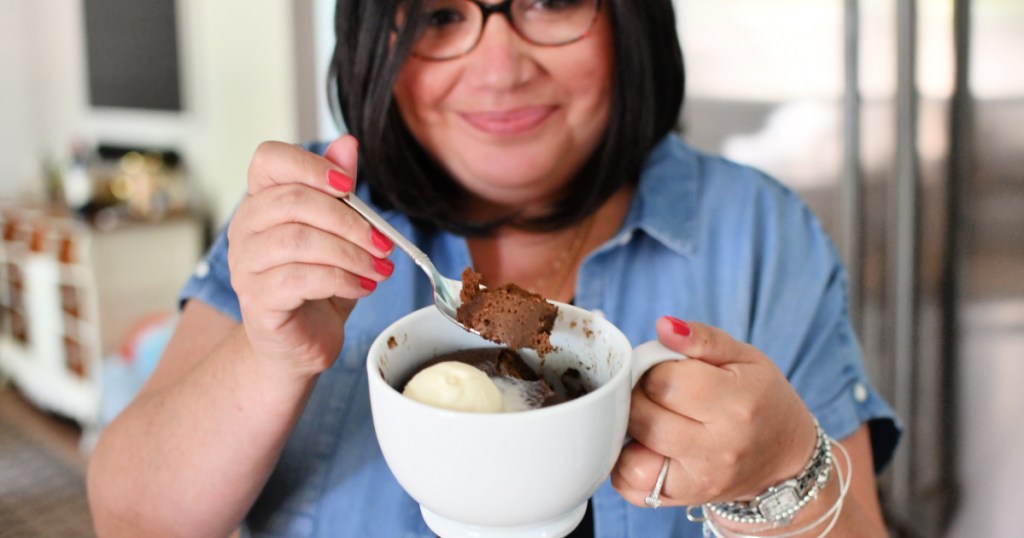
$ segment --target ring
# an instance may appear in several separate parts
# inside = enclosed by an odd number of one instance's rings
[[[648,507],[656,509],[661,506],[662,502],[660,498],[661,491],[664,485],[669,466],[670,459],[669,457],[665,457],[655,484],[651,494],[645,498],[645,503]]]

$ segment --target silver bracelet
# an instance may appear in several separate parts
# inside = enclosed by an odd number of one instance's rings
[[[787,525],[801,509],[814,499],[830,479],[833,459],[831,444],[816,418],[814,422],[817,434],[817,442],[813,456],[802,471],[795,477],[770,487],[750,501],[742,501],[707,504],[710,511],[719,517],[735,523],[748,524],[771,523],[775,526]]]

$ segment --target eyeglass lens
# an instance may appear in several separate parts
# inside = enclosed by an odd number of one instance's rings
[[[425,0],[418,15],[423,25],[423,29],[413,48],[413,52],[420,57],[438,60],[455,58],[472,50],[480,38],[488,16],[495,13],[502,13],[509,17],[512,26],[522,38],[536,45],[554,46],[571,43],[585,36],[591,28],[596,17],[599,0],[507,0],[498,4],[486,4],[470,0]]]

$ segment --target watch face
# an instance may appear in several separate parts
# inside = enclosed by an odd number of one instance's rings
[[[784,485],[776,488],[762,496],[758,503],[758,510],[764,518],[770,521],[777,521],[790,518],[786,514],[798,505],[800,498],[796,488],[790,485]]]

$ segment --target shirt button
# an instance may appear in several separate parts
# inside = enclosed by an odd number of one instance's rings
[[[856,383],[853,389],[853,397],[858,403],[862,403],[866,401],[868,397],[868,391],[866,387],[863,383]]]
[[[207,277],[210,271],[210,266],[206,260],[203,260],[198,263],[194,273],[196,277],[202,279]]]

